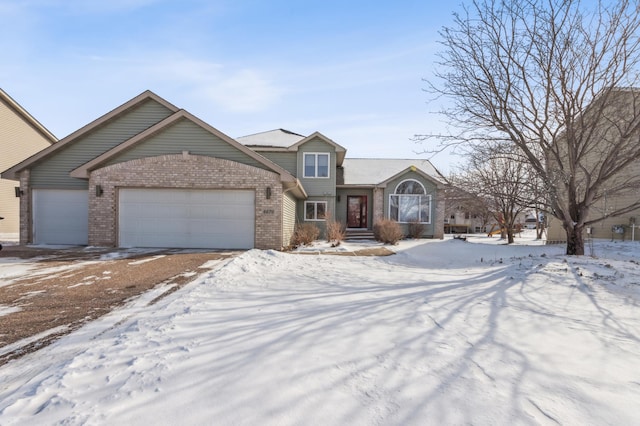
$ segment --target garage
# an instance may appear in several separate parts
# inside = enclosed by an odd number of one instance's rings
[[[87,190],[33,189],[33,243],[40,244],[88,245],[88,194]]]
[[[118,230],[119,246],[124,247],[208,248],[219,249],[246,249],[254,247],[255,235],[255,192],[251,190],[162,189],[123,188],[118,191]]]

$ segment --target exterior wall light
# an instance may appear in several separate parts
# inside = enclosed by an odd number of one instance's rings
[[[16,187],[14,188],[15,192],[15,197],[22,197],[20,196],[24,195],[24,191],[21,190],[20,187]]]
[[[266,199],[270,199],[272,194],[272,190],[271,187],[267,187],[266,190]]]
[[[101,185],[96,185],[95,188],[95,193],[96,197],[101,197],[103,193],[103,189]]]

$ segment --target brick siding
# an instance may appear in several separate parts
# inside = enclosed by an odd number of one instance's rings
[[[19,176],[20,180],[20,190],[22,191],[19,203],[20,203],[20,223],[19,240],[21,245],[25,245],[33,242],[32,227],[32,194],[30,182],[30,171],[29,169],[21,171]]]
[[[445,207],[444,190],[442,189],[437,192],[436,198],[436,207],[435,212],[436,214],[434,226],[434,233],[433,237],[435,238],[444,239],[444,229]]]
[[[380,220],[384,219],[385,216],[384,211],[384,188],[375,187],[373,191],[373,226]]]
[[[172,188],[195,189],[255,189],[255,249],[283,249],[282,233],[282,185],[278,174],[262,169],[231,161],[212,157],[193,155],[186,152],[182,154],[143,158],[107,166],[92,172],[89,181],[89,244],[97,246],[117,246],[118,188]],[[103,191],[100,196],[96,196],[96,185],[100,185]],[[267,187],[271,188],[271,198],[266,198]]]

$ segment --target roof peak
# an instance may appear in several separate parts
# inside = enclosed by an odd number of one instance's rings
[[[247,138],[259,135],[263,135],[271,133],[280,132],[290,135],[297,136],[304,138],[307,136],[285,129],[281,128],[277,128],[271,130],[253,133],[248,135],[241,136],[235,139]]]
[[[4,100],[14,111],[22,116],[33,128],[40,133],[52,144],[58,141],[58,138],[43,125],[34,117],[20,104],[14,99],[5,91],[0,87],[0,99]]]

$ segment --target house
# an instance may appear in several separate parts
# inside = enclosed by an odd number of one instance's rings
[[[448,184],[444,191],[446,205],[444,221],[444,232],[448,234],[455,234],[484,233],[494,229],[499,229],[495,216],[491,210],[489,200],[472,193],[453,184]]]
[[[418,220],[425,224],[425,237],[442,238],[443,206],[441,177],[429,162],[418,160],[389,160],[347,159],[345,148],[318,132],[306,136],[280,129],[234,139],[150,91],[146,91],[56,143],[2,173],[3,178],[19,180],[22,193],[20,200],[22,224],[19,237],[22,244],[35,243],[133,247],[243,248],[280,249],[288,246],[297,223],[314,222],[322,228],[327,218],[332,217],[353,228],[370,229],[377,218],[392,217],[403,223]]]
[[[56,137],[50,132],[4,91],[0,88],[0,170],[3,170],[47,147],[57,141]],[[20,223],[19,218],[19,200],[16,196],[16,184],[13,180],[0,179],[0,217],[4,218],[0,223],[0,234],[13,234],[18,235]]]
[[[585,195],[584,188],[591,187],[588,213],[583,219],[584,227],[582,237],[623,240],[639,240],[640,210],[638,206],[640,198],[640,146],[638,129],[640,101],[640,91],[636,88],[614,87],[604,92],[589,105],[584,114],[585,118],[580,118],[574,131],[582,138],[582,157],[578,166],[572,173],[569,161],[556,163],[551,161],[548,167],[558,170],[557,175],[561,177],[567,174],[575,173],[577,196],[582,200]],[[567,235],[561,220],[549,214],[548,218],[547,243],[567,243]],[[565,190],[560,196],[566,196]],[[560,158],[568,159],[568,155]]]
[[[485,216],[475,213],[471,213],[461,209],[452,211],[445,217],[444,224],[444,229],[445,233],[457,234],[461,233],[465,234],[476,233],[486,233],[492,230],[499,229],[497,221],[491,216]]]

